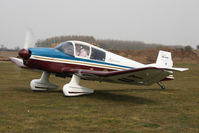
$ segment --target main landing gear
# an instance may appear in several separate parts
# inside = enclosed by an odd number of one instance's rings
[[[74,74],[73,75],[71,80],[67,85],[66,83],[63,87],[63,92],[65,96],[76,96],[88,94],[92,93],[95,91],[92,89],[88,89],[90,88],[83,87],[79,85],[80,79],[79,77]],[[35,91],[42,91],[53,90],[58,88],[58,86],[53,84],[49,82],[49,79],[50,73],[49,73],[45,71],[42,74],[41,78],[39,79],[35,79],[31,81],[30,85],[32,90]]]
[[[92,93],[95,91],[92,89],[88,89],[90,88],[83,87],[79,85],[80,79],[77,75],[73,74],[71,81],[67,84],[66,83],[63,87],[63,92],[65,96],[76,96],[88,94]]]
[[[42,73],[42,75],[40,79],[35,79],[31,81],[30,85],[32,90],[35,91],[45,91],[55,89],[59,88],[58,87],[58,86],[53,84],[49,82],[49,79],[50,73],[49,73],[45,71]]]
[[[162,82],[157,82],[157,83],[161,88],[161,89],[165,90],[166,88],[163,84]]]

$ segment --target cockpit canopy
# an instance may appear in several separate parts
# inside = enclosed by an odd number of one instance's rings
[[[105,61],[106,54],[105,51],[104,51],[93,46],[89,44],[87,45],[82,42],[76,41],[78,42],[64,42],[58,45],[56,48],[57,49],[66,54],[70,56],[78,57],[87,59],[91,59],[96,60]]]

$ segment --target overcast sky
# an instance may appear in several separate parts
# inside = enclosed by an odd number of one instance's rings
[[[160,43],[170,45],[174,45],[178,44],[183,45],[190,45],[194,47],[199,44],[199,0],[0,0],[0,45],[3,44],[10,48],[13,48],[17,46],[23,47],[25,32],[27,27],[30,27],[34,33],[35,41],[49,37],[64,35],[91,35],[98,39],[111,39],[132,40],[143,41],[147,43]]]

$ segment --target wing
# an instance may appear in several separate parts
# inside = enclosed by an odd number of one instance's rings
[[[129,84],[140,85],[150,85],[158,82],[163,80],[173,73],[171,71],[171,69],[160,68],[152,67],[146,67],[144,68],[132,69],[121,71],[117,71],[107,72],[103,71],[85,70],[75,69],[67,68],[63,69],[63,72],[67,72],[74,73],[83,79],[90,80],[104,81],[108,82],[119,83]]]
[[[10,61],[11,61],[17,65],[19,67],[23,68],[27,68],[27,66],[25,66],[22,59],[17,58],[13,57],[9,57]]]

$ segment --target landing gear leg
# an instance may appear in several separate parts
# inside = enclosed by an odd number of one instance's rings
[[[30,85],[32,90],[35,91],[45,91],[55,89],[59,88],[58,87],[58,86],[53,84],[49,82],[49,79],[50,73],[49,73],[45,71],[42,73],[42,75],[40,79],[35,79],[31,81]]]
[[[157,83],[161,88],[161,89],[165,90],[166,88],[163,84],[162,82],[157,82]]]
[[[95,91],[92,89],[88,89],[90,88],[83,87],[79,85],[80,79],[79,77],[74,74],[73,75],[71,80],[67,85],[66,83],[63,87],[63,92],[65,96],[76,96],[88,94],[92,93]]]

